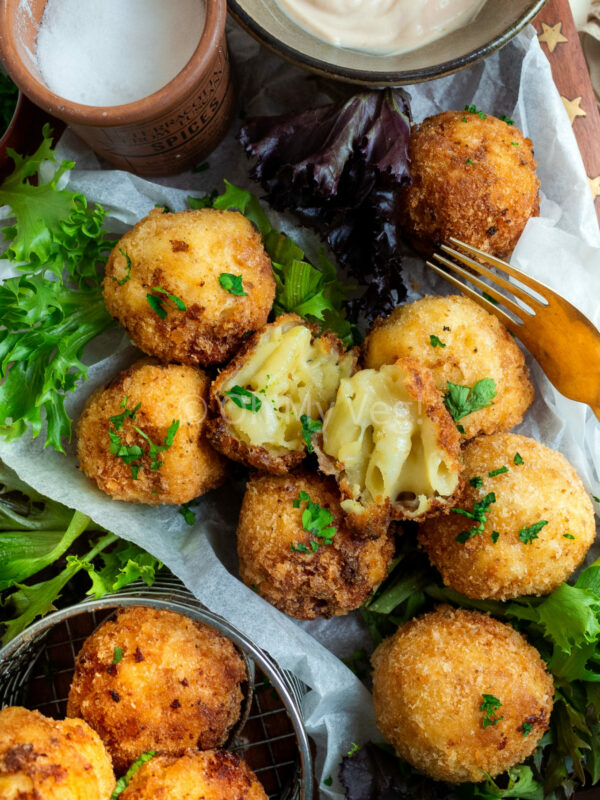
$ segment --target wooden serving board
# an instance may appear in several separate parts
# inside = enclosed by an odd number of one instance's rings
[[[542,47],[550,61],[553,77],[570,119],[586,169],[590,184],[590,188],[595,199],[596,209],[600,222],[600,115],[580,42],[568,0],[548,0],[546,5],[533,21]]]

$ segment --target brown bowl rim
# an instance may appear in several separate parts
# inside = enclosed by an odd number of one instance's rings
[[[427,81],[454,73],[488,56],[506,44],[532,20],[548,0],[533,0],[528,10],[524,12],[499,35],[490,42],[457,58],[426,68],[393,72],[356,69],[339,66],[312,57],[280,41],[259,24],[242,8],[237,0],[228,0],[229,12],[238,23],[251,35],[270,50],[299,67],[310,70],[324,77],[366,86],[398,86]]]
[[[22,93],[49,113],[72,124],[107,127],[127,125],[148,121],[148,109],[153,109],[152,117],[169,112],[180,105],[181,93],[191,92],[196,84],[198,74],[207,70],[224,37],[227,12],[226,0],[207,0],[205,26],[199,42],[190,59],[178,74],[159,90],[139,100],[129,103],[105,107],[82,104],[67,100],[54,93],[30,72],[19,57],[12,37],[5,32],[10,31],[9,22],[10,0],[0,0],[0,59],[5,69]]]

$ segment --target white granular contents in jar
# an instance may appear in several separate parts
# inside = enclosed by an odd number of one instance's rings
[[[48,0],[37,36],[36,55],[39,69],[48,88],[56,94],[68,100],[92,106],[113,106],[137,101],[162,88],[180,72],[190,59],[200,40],[205,25],[206,7],[204,0]]]

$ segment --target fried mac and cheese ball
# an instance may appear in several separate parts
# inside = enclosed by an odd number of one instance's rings
[[[395,364],[382,366],[379,370],[364,369],[341,381],[334,404],[325,416],[319,449],[319,463],[323,471],[336,477],[342,496],[341,506],[351,527],[366,535],[377,535],[386,530],[392,520],[417,519],[445,510],[458,487],[461,468],[459,434],[437,390],[431,373],[425,366],[411,359],[400,359]]]
[[[223,745],[240,715],[242,696],[241,685],[247,678],[244,661],[231,642],[211,627],[173,612],[139,606],[120,610],[115,619],[104,622],[85,642],[78,655],[68,700],[67,715],[82,717],[101,737],[111,755],[117,773],[122,774],[138,756],[149,750],[168,755],[181,755],[188,749],[210,749]]]
[[[291,616],[303,619],[341,615],[359,607],[388,573],[394,553],[393,535],[387,534],[374,540],[358,536],[347,527],[340,505],[339,491],[334,481],[319,474],[301,471],[284,476],[254,474],[247,485],[237,531],[240,576],[246,585],[251,586],[270,603]]]
[[[595,538],[595,524],[592,503],[575,471],[564,456],[527,437],[506,433],[475,438],[463,450],[464,486],[462,494],[456,501],[455,506],[474,515],[475,519],[457,513],[443,519],[427,520],[419,529],[419,541],[435,567],[439,570],[446,585],[472,598],[505,600],[527,595],[540,595],[550,593],[569,577],[584,559]]]
[[[81,469],[102,490],[116,499],[147,504],[183,504],[220,485],[226,477],[226,461],[212,446],[205,436],[207,403],[210,381],[202,371],[188,366],[162,365],[152,359],[142,359],[118,375],[109,385],[94,392],[88,400],[77,425],[77,446]]]
[[[404,228],[410,240],[420,252],[428,253],[453,237],[503,259],[512,252],[528,220],[539,215],[539,186],[532,144],[516,127],[494,117],[472,112],[447,111],[428,118],[412,129],[409,145],[409,155],[412,184],[402,190],[401,200],[404,214]]]
[[[134,774],[127,787],[120,796],[120,800],[206,800],[267,800],[267,796],[262,786],[248,765],[236,754],[222,750],[210,750],[203,752],[187,752],[182,757],[156,756],[145,764]]]
[[[98,735],[81,719],[55,720],[21,707],[6,707],[0,711],[0,799],[5,800],[91,800],[108,800],[116,784],[110,757]]]
[[[493,433],[499,430],[507,430],[519,423],[533,400],[534,394],[523,354],[512,337],[497,318],[466,297],[452,295],[448,296],[428,296],[411,303],[397,306],[387,318],[377,320],[362,346],[365,367],[376,369],[406,357],[413,358],[424,364],[432,371],[437,388],[444,395],[448,390],[448,383],[472,388],[477,382],[486,378],[494,381],[496,392],[491,405],[469,413],[459,420],[467,439],[481,433]]]
[[[247,333],[265,324],[275,296],[275,284],[270,260],[264,249],[260,235],[249,220],[238,212],[207,209],[168,213],[155,209],[117,242],[107,262],[104,295],[108,311],[123,325],[136,345],[146,353],[157,357],[162,361],[201,366],[225,362],[235,353]]]
[[[377,725],[384,738],[393,745],[399,756],[432,778],[454,783],[483,781],[487,775],[494,777],[530,756],[548,727],[553,704],[553,681],[538,651],[510,626],[478,612],[441,606],[436,610],[408,622],[378,647],[372,657],[374,706]]]
[[[231,459],[276,474],[284,474],[302,461],[306,454],[307,445],[303,433],[302,418],[319,421],[334,398],[341,379],[349,376],[355,368],[356,354],[352,351],[346,353],[342,342],[334,333],[321,331],[295,314],[285,314],[253,335],[233,360],[219,375],[211,386],[211,407],[214,417],[209,424],[209,435],[215,447]]]

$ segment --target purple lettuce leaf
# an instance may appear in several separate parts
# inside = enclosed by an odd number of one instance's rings
[[[370,320],[377,314],[387,313],[407,294],[400,274],[398,189],[410,181],[407,150],[410,131],[410,113],[407,95],[397,88],[362,92],[345,101],[325,105],[296,114],[249,119],[238,135],[248,155],[256,159],[251,174],[265,189],[269,203],[279,211],[293,210],[304,224],[316,230],[328,243],[340,263],[366,290],[362,296],[350,302],[351,315],[355,320],[361,312]]]

